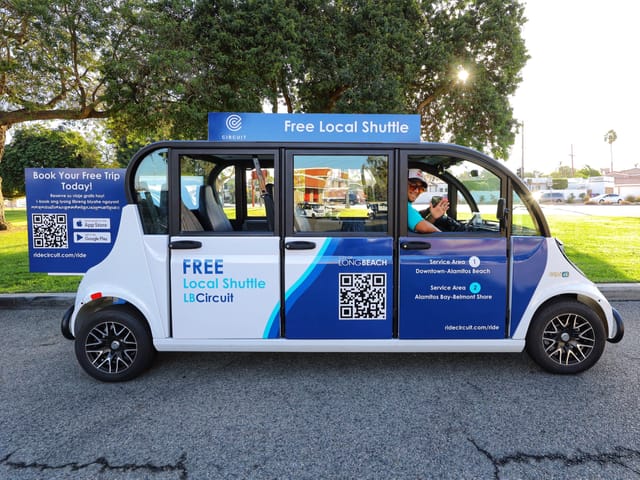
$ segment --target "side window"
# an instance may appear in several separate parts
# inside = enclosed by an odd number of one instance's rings
[[[150,153],[140,162],[134,176],[135,199],[142,221],[144,234],[168,234],[168,149],[162,149]]]
[[[441,232],[485,232],[494,234],[500,231],[500,223],[497,218],[502,189],[502,181],[500,177],[483,167],[471,161],[459,158],[443,156],[408,155],[409,168],[422,171],[422,177],[427,183],[426,190],[412,201],[415,190],[408,191],[410,204],[408,214],[408,222],[416,222],[416,214],[411,210],[416,210],[420,216],[437,227]],[[431,214],[431,206],[437,204],[445,196],[449,201],[449,208],[445,215],[435,219]]]
[[[467,208],[463,209],[463,213],[460,219],[462,221],[468,221],[474,216],[478,222],[481,218],[483,225],[494,227],[498,231],[497,214],[498,203],[501,193],[501,179],[491,172],[470,162],[464,161],[452,168],[452,173],[456,175],[472,199],[470,201],[472,205],[467,204]]]
[[[389,159],[387,155],[346,155],[336,154],[308,155],[293,156],[293,171],[294,231],[326,233],[335,232],[388,232],[388,177]]]
[[[185,231],[229,231],[233,230],[229,219],[224,212],[223,205],[219,197],[220,185],[211,185],[207,183],[217,163],[207,160],[186,155],[180,155],[180,197],[181,201],[180,212],[180,230]],[[231,172],[226,173],[232,177]]]
[[[515,191],[513,194],[512,213],[512,236],[536,236],[541,235],[540,231],[537,225],[526,206],[526,205]]]
[[[185,232],[202,231],[206,232],[239,234],[243,232],[252,232],[273,233],[275,222],[275,201],[273,189],[275,157],[272,153],[253,154],[249,153],[208,152],[203,153],[179,155],[181,200],[180,213],[180,229]]]

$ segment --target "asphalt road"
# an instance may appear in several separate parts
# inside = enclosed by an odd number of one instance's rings
[[[554,376],[542,372],[525,354],[160,354],[151,370],[131,383],[103,384],[82,373],[73,356],[73,344],[59,335],[59,320],[64,308],[40,306],[0,310],[0,479],[314,479],[337,478],[380,479],[481,479],[600,478],[640,479],[639,336],[640,301],[614,302],[626,321],[626,336],[619,345],[608,344],[601,361],[589,371],[576,376]]]

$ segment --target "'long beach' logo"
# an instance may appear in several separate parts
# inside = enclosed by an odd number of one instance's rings
[[[226,126],[230,131],[235,132],[239,131],[242,127],[242,120],[240,116],[241,115],[232,114],[234,115],[229,115],[226,120]]]

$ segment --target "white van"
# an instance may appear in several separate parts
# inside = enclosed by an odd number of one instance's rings
[[[118,236],[109,257],[85,273],[74,304],[61,321],[64,335],[75,340],[76,358],[87,373],[102,381],[120,381],[134,378],[150,366],[156,351],[401,352],[527,352],[545,370],[557,373],[580,373],[598,361],[607,342],[621,341],[624,322],[593,283],[565,256],[561,244],[553,239],[542,212],[523,183],[502,164],[466,147],[433,143],[197,142],[163,142],[149,145],[136,154],[128,167],[126,181],[128,203],[123,209]],[[420,169],[436,183],[446,185],[450,208],[441,233],[422,235],[407,231],[407,180],[409,169]],[[297,207],[303,202],[325,205],[324,215],[313,216]],[[372,215],[370,205],[386,205]]]
[[[539,199],[539,203],[561,203],[565,202],[565,195],[561,192],[545,192],[540,195]]]

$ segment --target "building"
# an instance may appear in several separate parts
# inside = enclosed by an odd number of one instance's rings
[[[614,172],[611,174],[614,179],[614,189],[612,193],[616,193],[623,198],[630,196],[636,197],[640,197],[640,168],[635,168]]]

